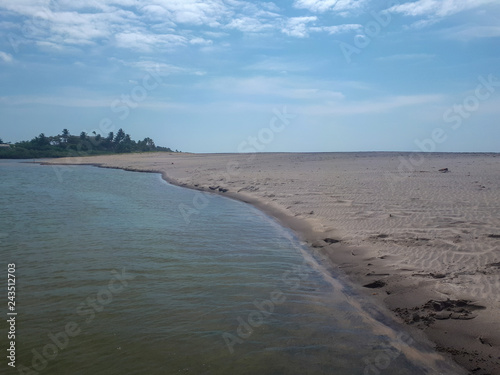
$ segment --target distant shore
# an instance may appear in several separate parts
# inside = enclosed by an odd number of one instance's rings
[[[456,362],[477,374],[500,374],[500,332],[498,328],[500,319],[500,154],[309,153],[305,154],[206,154],[146,153],[57,159],[44,162],[53,165],[58,178],[64,179],[65,164],[86,164],[136,171],[161,173],[165,180],[176,185],[223,195],[252,204],[292,229],[320,256],[342,271],[363,292],[371,296],[394,312],[398,319],[423,331],[436,345],[436,350],[451,354]],[[204,196],[193,191],[193,205],[179,209],[187,222],[209,204]]]

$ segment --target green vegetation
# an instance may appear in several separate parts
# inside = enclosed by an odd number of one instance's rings
[[[43,133],[29,141],[22,141],[14,144],[9,147],[0,147],[0,158],[17,159],[49,158],[75,156],[101,155],[108,154],[140,152],[174,152],[169,148],[156,146],[153,140],[148,137],[141,141],[135,141],[120,128],[115,135],[112,131],[105,138],[94,132],[91,137],[83,131],[79,136],[71,135],[67,129],[63,129],[62,134],[55,136],[45,136]],[[0,138],[0,144],[3,143]]]

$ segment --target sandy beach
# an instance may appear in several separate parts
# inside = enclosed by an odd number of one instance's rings
[[[437,350],[451,355],[455,361],[475,374],[500,374],[500,154],[418,154],[404,153],[218,154],[145,153],[136,154],[55,159],[49,161],[61,182],[69,171],[63,164],[87,164],[137,171],[161,173],[168,182],[196,190],[220,194],[253,204],[296,232],[324,262],[341,271],[361,291],[392,311],[396,319],[424,332],[436,345]],[[197,212],[210,206],[210,198],[193,190],[193,205],[178,207],[187,222],[195,219]]]

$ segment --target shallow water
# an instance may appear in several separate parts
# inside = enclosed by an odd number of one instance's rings
[[[440,365],[442,373],[454,373],[446,363],[435,364],[436,356],[420,346],[407,346],[390,336],[399,332],[380,324],[375,324],[354,302],[348,289],[326,273],[292,233],[252,207],[242,203],[169,185],[156,174],[145,174],[83,166],[75,167],[42,166],[14,161],[0,161],[1,214],[0,219],[1,267],[7,268],[7,263],[16,263],[17,291],[16,365],[18,370],[24,366],[43,374],[376,374],[433,373]],[[1,342],[7,347],[6,332],[2,325]],[[0,366],[7,366],[3,357]]]

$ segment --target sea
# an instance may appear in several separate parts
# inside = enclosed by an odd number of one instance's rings
[[[87,166],[47,166],[28,161],[0,160],[0,264],[3,283],[0,310],[3,317],[0,327],[0,374],[90,375],[147,374],[301,374],[456,374],[457,369],[380,312],[366,303],[334,270],[325,266],[292,232],[250,205],[223,197],[170,185],[156,173],[141,173]],[[7,275],[9,271],[15,278],[15,295],[7,295]],[[14,361],[10,357],[14,342]],[[7,338],[13,331],[15,338]]]

